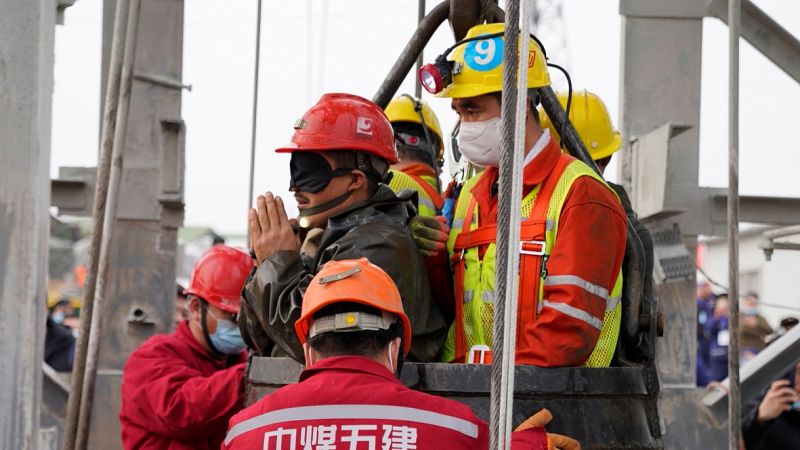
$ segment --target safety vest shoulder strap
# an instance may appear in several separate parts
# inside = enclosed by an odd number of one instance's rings
[[[428,196],[434,205],[437,210],[441,210],[444,203],[444,200],[441,195],[436,188],[420,176],[411,174],[406,174],[411,177]]]

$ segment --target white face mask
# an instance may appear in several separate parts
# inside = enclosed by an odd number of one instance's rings
[[[499,167],[501,132],[501,118],[497,117],[486,121],[474,122],[461,122],[458,137],[458,147],[461,154],[474,164],[481,167]]]

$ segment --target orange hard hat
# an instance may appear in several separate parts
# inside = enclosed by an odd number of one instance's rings
[[[400,317],[404,328],[404,352],[408,354],[411,344],[411,323],[404,311],[401,296],[393,279],[379,267],[370,263],[365,257],[355,260],[331,261],[325,264],[310,283],[304,295],[301,316],[295,323],[295,329],[301,343],[305,343],[309,334],[309,330],[313,322],[313,315],[326,306],[338,303],[356,303],[365,305]]]
[[[276,149],[276,153],[290,153],[300,151],[320,152],[324,151],[343,150],[361,151],[372,154],[384,159],[390,164],[396,164],[398,160],[393,129],[384,111],[373,102],[355,95],[340,93],[330,93],[325,95],[294,124],[295,131],[289,146]]]
[[[254,265],[253,261],[249,254],[243,250],[223,245],[215,245],[203,255],[193,269],[188,288],[183,291],[186,295],[192,294],[223,310],[231,313],[238,314],[240,307],[241,293],[245,283]]]

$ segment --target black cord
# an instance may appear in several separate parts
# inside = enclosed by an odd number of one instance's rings
[[[564,133],[567,121],[569,121],[573,92],[573,88],[571,78],[567,70],[561,66],[557,64],[548,62],[547,65],[551,67],[555,68],[560,71],[564,74],[567,81],[568,87],[568,94],[566,106],[565,110],[566,114],[566,120],[562,124],[561,129],[559,132],[559,136],[560,140],[559,144],[563,147],[562,143],[564,138]]]

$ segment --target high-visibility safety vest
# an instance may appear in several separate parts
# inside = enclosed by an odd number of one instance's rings
[[[496,225],[478,226],[477,202],[470,191],[481,175],[476,175],[465,183],[459,198],[448,243],[448,250],[453,268],[456,297],[456,319],[449,331],[442,354],[442,361],[463,361],[467,351],[475,345],[492,345],[495,287],[495,253]],[[517,342],[521,342],[526,323],[535,321],[543,305],[544,286],[548,283],[546,263],[556,243],[560,215],[563,205],[573,183],[580,177],[589,176],[607,186],[604,180],[586,165],[562,153],[551,173],[522,200],[520,216],[528,218],[521,223],[520,240],[520,285],[517,318]],[[600,294],[608,299],[598,342],[584,365],[591,367],[607,367],[611,362],[617,343],[621,319],[622,274],[620,270],[611,294]],[[479,252],[482,246],[486,252]]]
[[[403,190],[410,189],[417,191],[418,195],[418,215],[425,217],[432,217],[440,214],[444,201],[441,195],[436,188],[436,179],[432,176],[411,174],[398,170],[390,170],[393,174],[389,186],[394,192],[398,193]]]

